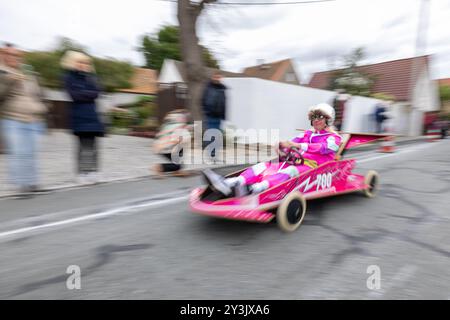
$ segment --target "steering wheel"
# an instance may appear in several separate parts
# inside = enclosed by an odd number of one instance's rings
[[[285,147],[281,147],[281,144],[280,146],[280,161],[282,161],[292,165],[303,165],[304,163],[304,158],[300,150],[296,147],[288,147],[290,148]]]

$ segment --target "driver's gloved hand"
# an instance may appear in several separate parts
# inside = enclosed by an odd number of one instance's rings
[[[289,151],[289,148],[280,148],[279,151],[279,160],[283,162],[284,161],[286,161]]]

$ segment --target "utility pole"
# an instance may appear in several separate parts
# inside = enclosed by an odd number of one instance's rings
[[[425,55],[426,53],[428,21],[429,21],[429,16],[430,0],[421,0],[421,4],[419,13],[418,26],[416,37],[415,56]]]
[[[422,62],[416,57],[422,56],[426,54],[426,43],[429,15],[430,0],[421,0],[416,37],[415,50],[413,61],[412,59],[410,86],[411,111],[410,124],[410,135],[422,134],[423,126],[423,113],[424,105],[426,102],[421,99],[423,97],[416,96],[416,83],[422,69]]]

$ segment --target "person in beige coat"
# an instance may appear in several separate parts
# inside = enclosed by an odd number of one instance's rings
[[[44,120],[47,109],[45,105],[42,101],[42,92],[35,76],[23,70],[22,59],[22,52],[10,45],[0,49],[0,130],[2,130],[2,138],[6,148],[9,175],[12,183],[16,185],[22,192],[27,193],[37,191],[38,185],[38,175],[36,154],[39,137],[44,132],[45,128]]]

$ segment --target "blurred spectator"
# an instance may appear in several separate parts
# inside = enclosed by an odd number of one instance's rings
[[[78,152],[77,156],[78,170],[78,181],[81,183],[93,183],[98,181],[98,142],[97,137],[104,137],[104,126],[100,119],[95,101],[100,93],[100,89],[90,57],[83,53],[75,51],[68,51],[63,57],[61,63],[62,67],[66,70],[64,77],[64,82],[65,88],[73,100],[70,111],[70,123],[73,133],[78,139]]]
[[[385,131],[384,124],[385,121],[389,119],[387,107],[390,105],[390,102],[382,102],[377,104],[375,108],[375,112],[374,116],[375,116],[376,127],[376,131],[377,133],[381,133]]]
[[[338,92],[333,101],[333,107],[335,111],[335,120],[334,125],[338,131],[341,131],[343,126],[344,118],[345,107],[350,97],[348,94],[345,94],[345,90],[339,89],[335,91]]]
[[[4,94],[7,89],[7,86],[5,81],[4,80],[3,76],[6,75],[6,71],[4,71],[2,66],[4,65],[4,57],[3,53],[4,49],[0,47],[0,117],[1,115],[1,110],[2,98],[4,98]],[[4,142],[2,137],[1,118],[0,119],[0,155],[6,153],[5,148]]]
[[[9,173],[12,183],[18,186],[22,192],[27,193],[37,191],[38,187],[38,167],[36,157],[38,140],[45,129],[44,121],[47,108],[42,100],[43,96],[36,77],[24,68],[22,61],[23,53],[10,44],[1,49],[0,56],[0,115],[1,123],[0,127],[2,131],[8,159],[8,167]]]
[[[446,120],[438,120],[437,126],[439,127],[441,135],[441,139],[445,139],[446,138],[448,134],[449,122]]]
[[[433,111],[429,112],[425,112],[424,117],[424,121],[423,134],[427,134],[428,131],[431,130],[435,129],[435,124],[438,118],[438,113],[440,113],[436,111]]]
[[[212,76],[203,93],[202,102],[203,112],[205,119],[206,125],[206,129],[221,129],[221,122],[225,119],[226,109],[226,98],[225,91],[227,88],[222,83],[222,76],[220,72],[215,72]],[[211,156],[215,158],[215,148],[212,152]],[[205,143],[202,147],[206,147]]]
[[[449,122],[446,118],[444,114],[440,114],[437,118],[434,123],[434,125],[436,128],[436,129],[440,131],[441,139],[445,139],[446,138],[448,134]]]
[[[153,147],[155,153],[160,155],[170,161],[169,163],[156,164],[152,169],[158,174],[172,172],[176,172],[180,175],[182,175],[182,164],[171,158],[175,152],[179,158],[183,157],[183,143],[186,143],[191,136],[187,134],[191,128],[188,123],[189,119],[189,113],[182,109],[177,109],[167,114],[164,119],[160,130],[157,134]]]

